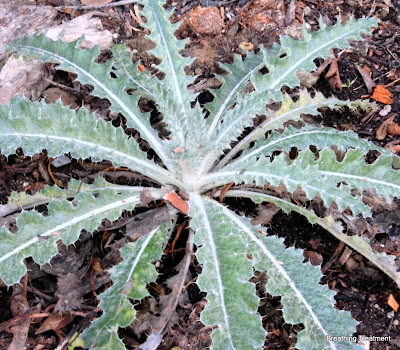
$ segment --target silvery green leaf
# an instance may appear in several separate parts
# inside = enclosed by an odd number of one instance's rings
[[[171,224],[169,223],[160,226],[141,238],[134,242],[128,243],[119,250],[123,261],[110,270],[113,285],[98,297],[100,301],[99,307],[103,310],[103,314],[92,323],[90,327],[85,330],[82,335],[86,347],[90,349],[109,350],[124,350],[127,349],[118,335],[118,329],[126,327],[131,324],[135,317],[136,312],[131,301],[141,299],[150,294],[146,288],[146,284],[155,281],[158,275],[153,262],[160,259],[162,255],[162,246],[165,244]]]
[[[201,247],[197,253],[199,262],[203,263],[203,274],[198,281],[199,286],[208,292],[207,297],[208,304],[201,314],[201,321],[207,325],[217,325],[212,334],[213,349],[261,349],[263,345],[261,341],[262,332],[253,326],[253,322],[245,319],[250,318],[251,309],[248,305],[249,296],[244,298],[251,274],[251,269],[245,269],[246,265],[252,265],[259,271],[267,270],[268,277],[267,290],[271,295],[281,295],[285,321],[292,324],[303,323],[306,328],[297,334],[298,339],[296,347],[300,349],[362,349],[357,344],[350,342],[337,342],[327,340],[327,336],[351,335],[356,332],[356,321],[352,319],[350,313],[335,309],[334,291],[329,290],[328,286],[318,284],[322,276],[320,268],[309,263],[303,264],[303,251],[295,248],[285,248],[283,240],[274,236],[265,237],[257,231],[263,228],[251,226],[249,219],[238,216],[232,211],[214,201],[196,196],[192,203],[191,214],[195,223],[193,223],[201,236],[194,242]],[[242,317],[234,315],[237,309],[241,310]],[[205,269],[208,273],[209,278],[203,278]],[[235,297],[230,297],[231,290],[235,290]],[[225,287],[225,281],[229,282],[229,288]],[[251,260],[246,256],[246,252],[251,256]],[[254,343],[260,337],[260,343]]]
[[[353,249],[360,253],[396,282],[397,285],[400,286],[400,274],[394,260],[395,256],[382,253],[373,252],[368,239],[356,235],[350,236],[345,234],[341,223],[335,220],[330,216],[324,217],[322,218],[316,215],[313,210],[294,204],[289,200],[270,195],[264,193],[241,190],[232,190],[225,193],[225,197],[244,197],[249,198],[256,203],[268,202],[274,204],[280,208],[286,213],[294,211],[306,217],[311,224],[318,224],[338,239],[344,242]],[[219,195],[218,191],[215,195]]]
[[[194,242],[198,248],[196,255],[203,270],[196,282],[201,290],[207,292],[207,304],[201,315],[201,321],[207,326],[217,326],[212,333],[213,349],[230,350],[241,350],[262,349],[266,333],[261,326],[261,318],[257,313],[258,299],[255,294],[255,286],[248,281],[253,276],[252,264],[246,255],[246,241],[241,230],[236,225],[232,225],[230,218],[222,209],[203,197],[196,194],[190,194],[190,209],[189,214],[192,218],[191,226],[196,232]]]
[[[91,232],[97,229],[103,219],[106,218],[112,221],[117,220],[123,210],[132,210],[140,201],[140,194],[142,190],[123,188],[113,189],[112,187],[102,186],[97,182],[88,190],[83,190],[76,194],[72,202],[65,199],[53,199],[48,206],[48,212],[46,216],[36,210],[24,211],[18,216],[16,221],[18,229],[18,233],[11,233],[6,227],[0,227],[0,277],[8,286],[17,283],[26,272],[26,268],[23,262],[24,258],[31,257],[40,265],[47,263],[58,253],[56,242],[60,241],[67,245],[72,244],[78,240],[80,234],[83,229]],[[65,196],[69,194],[68,190],[65,190]]]
[[[60,100],[53,104],[46,104],[42,102],[32,102],[24,98],[14,98],[8,106],[0,104],[0,148],[5,155],[13,154],[18,147],[22,147],[26,155],[33,155],[47,149],[49,156],[54,157],[70,152],[73,157],[80,158],[90,158],[94,161],[101,161],[105,159],[111,159],[115,167],[124,166],[147,175],[164,184],[175,181],[173,176],[166,170],[147,158],[146,153],[140,150],[139,146],[132,138],[128,139],[122,128],[115,128],[112,124],[101,120],[97,120],[83,107],[76,114],[74,110],[64,107]]]
[[[103,64],[96,63],[95,61],[100,52],[97,46],[91,49],[83,50],[78,48],[80,40],[71,43],[67,43],[60,40],[54,41],[43,34],[38,36],[18,39],[9,45],[9,49],[15,51],[20,55],[33,57],[43,62],[58,63],[57,69],[68,71],[77,74],[77,79],[83,84],[87,84],[92,85],[94,89],[91,93],[101,98],[107,98],[111,103],[111,110],[122,114],[126,117],[128,126],[134,128],[140,132],[142,138],[146,139],[166,164],[173,163],[171,156],[165,152],[165,147],[155,131],[150,125],[150,121],[143,118],[142,113],[138,105],[138,101],[141,96],[139,94],[129,95],[127,91],[129,82],[124,76],[112,77],[113,61],[110,60]]]

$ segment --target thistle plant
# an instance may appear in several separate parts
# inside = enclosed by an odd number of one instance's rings
[[[49,186],[34,195],[13,193],[3,210],[22,209],[17,219],[18,233],[11,233],[4,226],[0,230],[0,278],[8,285],[14,285],[27,271],[23,260],[29,256],[40,265],[47,263],[57,254],[57,241],[69,245],[77,241],[82,230],[94,232],[104,219],[117,220],[124,211],[132,211],[140,202],[144,191],[155,200],[176,198],[179,210],[171,210],[171,219],[134,242],[127,243],[120,251],[122,262],[110,270],[113,285],[99,296],[102,313],[82,334],[86,347],[92,349],[125,349],[117,329],[130,325],[136,316],[133,302],[149,295],[145,285],[158,277],[154,262],[160,260],[174,217],[187,214],[193,235],[194,251],[203,271],[195,283],[206,293],[207,305],[201,314],[201,322],[212,327],[212,349],[262,349],[266,334],[257,310],[259,301],[255,284],[250,281],[255,271],[267,271],[268,279],[266,289],[269,294],[281,297],[285,322],[305,325],[298,333],[296,347],[300,349],[357,349],[356,343],[334,341],[326,336],[349,336],[356,332],[356,322],[349,313],[335,308],[334,292],[318,282],[322,275],[319,267],[304,262],[301,250],[285,246],[282,239],[270,234],[264,226],[251,226],[250,219],[239,215],[214,198],[220,195],[223,186],[232,182],[239,186],[224,193],[224,197],[245,197],[257,203],[272,203],[287,212],[298,212],[363,254],[397,282],[399,277],[389,257],[373,253],[367,241],[357,236],[346,236],[341,225],[330,216],[317,216],[307,205],[299,206],[290,195],[280,196],[277,186],[284,186],[289,194],[300,189],[308,201],[318,198],[326,208],[332,207],[365,217],[371,216],[371,210],[363,201],[363,191],[370,189],[390,203],[400,192],[400,173],[392,167],[396,156],[348,131],[341,132],[331,128],[307,125],[299,128],[289,125],[287,121],[300,121],[303,114],[318,115],[321,108],[369,108],[369,102],[345,101],[300,89],[295,99],[282,91],[283,87],[294,88],[299,85],[298,71],[312,72],[315,68],[314,59],[330,57],[330,49],[350,47],[349,40],[360,40],[376,22],[375,18],[353,19],[328,27],[320,20],[319,31],[311,32],[303,28],[303,41],[281,35],[280,43],[243,56],[236,55],[232,64],[220,65],[226,74],[219,76],[222,86],[210,92],[214,99],[202,107],[188,88],[196,79],[183,72],[194,60],[180,55],[186,42],[173,36],[179,25],[171,23],[163,1],[142,0],[145,27],[156,47],[149,52],[160,60],[157,68],[165,76],[161,79],[139,69],[124,45],[113,46],[111,59],[104,64],[96,63],[100,48],[79,50],[80,41],[72,43],[51,40],[44,35],[19,39],[8,47],[17,54],[56,64],[56,69],[74,73],[80,83],[93,86],[92,95],[110,100],[110,110],[125,117],[127,128],[136,130],[158,156],[153,160],[134,138],[128,136],[124,128],[96,118],[83,107],[76,112],[58,102],[50,104],[15,97],[8,106],[0,106],[0,148],[3,155],[13,154],[19,146],[28,157],[46,150],[49,158],[64,155],[94,161],[110,160],[115,167],[124,166],[148,178],[140,188],[110,183],[101,178],[88,185],[72,179],[66,189]],[[168,137],[161,137],[151,124],[149,113],[144,113],[138,105],[141,98],[153,101],[169,132]],[[365,156],[372,149],[380,153],[374,162],[366,163]],[[30,208],[40,204],[47,204],[46,214]],[[255,115],[266,115],[264,121],[254,128]],[[270,108],[271,100],[280,106],[278,110]],[[242,91],[249,83],[253,88],[251,92]]]

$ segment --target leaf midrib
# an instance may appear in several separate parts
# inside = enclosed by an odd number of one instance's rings
[[[71,66],[79,72],[84,75],[88,76],[93,82],[95,87],[97,85],[106,92],[109,98],[115,101],[124,111],[137,125],[138,131],[146,135],[146,139],[152,146],[163,161],[166,161],[168,158],[162,148],[160,140],[155,138],[151,132],[140,120],[122,100],[111,90],[107,86],[102,83],[88,71],[84,70],[79,66],[71,61],[53,52],[45,50],[41,48],[36,47],[27,45],[15,45],[15,47],[26,48],[30,50],[37,51],[43,54],[46,54],[62,62],[64,62]]]

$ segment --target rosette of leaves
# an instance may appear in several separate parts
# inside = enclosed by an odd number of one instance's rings
[[[366,241],[356,236],[349,237],[342,232],[342,227],[330,217],[319,217],[312,210],[298,206],[290,197],[281,198],[278,191],[263,191],[267,184],[269,189],[284,186],[290,194],[300,188],[309,201],[318,196],[326,208],[333,205],[354,215],[371,216],[370,208],[363,203],[362,191],[371,189],[389,202],[400,193],[400,173],[393,168],[394,157],[382,149],[350,132],[340,132],[332,128],[309,126],[298,128],[286,125],[288,121],[299,120],[302,114],[318,115],[320,108],[368,108],[368,103],[343,101],[300,89],[296,100],[281,91],[282,87],[295,88],[299,83],[296,73],[301,70],[311,73],[315,68],[314,59],[329,57],[331,48],[349,48],[349,39],[358,40],[376,24],[376,19],[350,19],[343,25],[339,17],[335,25],[328,27],[320,20],[319,31],[311,32],[303,28],[303,41],[281,36],[279,44],[244,57],[236,55],[233,64],[220,65],[227,73],[219,78],[223,86],[212,91],[213,101],[202,106],[196,101],[197,95],[187,89],[196,79],[185,74],[184,69],[194,61],[179,54],[186,42],[173,36],[179,24],[171,24],[163,1],[142,1],[145,26],[156,47],[149,52],[160,60],[157,68],[165,76],[161,79],[139,69],[123,45],[116,45],[112,50],[112,58],[103,64],[96,63],[100,48],[79,50],[79,42],[52,41],[44,35],[20,39],[9,45],[11,50],[21,55],[56,64],[56,68],[76,74],[78,80],[93,87],[92,95],[110,100],[112,110],[126,118],[126,127],[138,131],[158,157],[154,161],[122,127],[97,119],[83,107],[77,112],[57,103],[32,102],[16,96],[8,106],[0,106],[0,148],[3,155],[12,154],[21,146],[25,155],[33,155],[45,149],[52,158],[64,154],[93,161],[110,160],[115,167],[124,166],[149,178],[159,186],[128,187],[109,183],[103,180],[81,185],[73,180],[67,189],[47,188],[33,196],[14,194],[7,206],[23,208],[17,219],[18,233],[11,233],[4,227],[0,229],[0,277],[8,286],[17,283],[26,272],[23,258],[30,257],[39,264],[47,263],[57,252],[57,241],[73,245],[82,230],[94,231],[104,218],[115,220],[126,210],[132,210],[140,203],[141,193],[146,189],[156,201],[164,197],[165,193],[184,192],[188,197],[190,227],[194,232],[195,253],[203,271],[195,283],[207,294],[208,303],[201,315],[201,322],[212,327],[212,349],[262,349],[266,334],[257,310],[259,299],[251,279],[255,271],[268,271],[267,293],[281,297],[284,320],[289,323],[303,323],[304,329],[297,334],[297,349],[356,349],[356,343],[326,340],[327,336],[353,335],[357,323],[349,313],[335,309],[334,291],[318,283],[322,275],[319,268],[303,262],[302,250],[284,247],[282,239],[265,234],[266,228],[252,226],[248,220],[212,198],[211,193],[218,195],[218,188],[228,183],[253,185],[226,192],[225,196],[249,198],[255,202],[270,202],[287,212],[296,211],[306,216],[310,222],[318,224],[366,256],[398,282],[398,275],[389,258],[374,254]],[[118,335],[118,329],[129,325],[136,316],[132,301],[147,296],[146,283],[156,280],[157,272],[152,262],[160,259],[170,223],[166,223],[134,242],[126,244],[121,250],[122,262],[111,270],[113,285],[99,297],[102,313],[82,335],[86,347],[96,349],[126,349]],[[161,138],[150,122],[150,115],[142,112],[138,104],[141,97],[153,101],[169,132],[169,137]],[[30,209],[36,203],[48,203],[47,216]],[[373,163],[367,163],[363,157],[372,149],[381,153]],[[267,115],[266,119],[249,133],[256,115]],[[286,154],[295,146],[297,155],[290,157]],[[249,83],[253,88],[251,92],[242,91]],[[271,100],[281,107],[271,109]]]

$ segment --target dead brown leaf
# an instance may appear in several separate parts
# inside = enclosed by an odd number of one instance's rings
[[[398,154],[400,151],[400,146],[399,144],[400,140],[394,140],[385,145],[385,149],[387,149],[391,152],[395,154]]]
[[[223,198],[224,200],[225,195],[228,191],[234,184],[234,182],[233,182],[226,184],[221,191],[220,196],[219,194],[219,199],[220,203],[223,203]]]
[[[75,310],[79,310],[82,304],[83,300],[82,296],[79,294],[73,293],[82,287],[82,283],[77,277],[75,273],[70,272],[65,275],[61,275],[57,277],[57,290],[55,293],[55,295],[58,299],[57,303],[53,311],[57,314],[63,314],[70,311]]]
[[[99,18],[95,18],[92,13],[87,13],[55,27],[50,27],[46,33],[46,35],[54,40],[59,39],[60,34],[63,33],[62,37],[64,41],[71,42],[76,40],[84,35],[84,39],[80,46],[83,49],[93,48],[95,45],[99,45],[102,50],[110,48],[113,41],[112,33],[108,30],[103,30],[103,25]]]
[[[145,206],[148,206],[151,202],[155,201],[155,199],[151,194],[148,188],[145,188],[140,194],[140,199],[141,203]]]
[[[47,89],[43,93],[43,95],[46,100],[47,103],[54,103],[58,100],[60,99],[63,104],[64,105],[69,107],[72,109],[77,109],[78,107],[74,100],[69,94],[62,90],[56,87],[55,87]]]
[[[61,330],[61,329],[65,327],[67,325],[72,322],[75,316],[70,313],[66,313],[61,315],[57,314],[53,314],[48,317],[36,331],[35,334],[38,334],[51,330],[55,331],[58,335]]]
[[[29,60],[21,57],[17,58],[11,56],[1,70],[0,75],[0,104],[8,104],[11,98],[15,95],[24,96],[35,101],[37,101],[45,88],[49,85],[47,81],[43,80],[43,77],[51,78],[50,72],[43,63],[39,62],[36,60]]]
[[[323,260],[323,259],[322,255],[316,252],[312,251],[305,251],[304,250],[303,255],[313,266],[317,266],[322,264]]]
[[[292,23],[295,18],[296,10],[296,2],[295,0],[291,0],[291,1],[288,7],[285,17],[285,25],[288,26]]]
[[[325,75],[325,77],[330,86],[332,90],[337,91],[342,91],[342,83],[341,83],[339,71],[338,66],[338,60],[340,59],[334,58],[330,58],[326,60],[321,65],[315,72],[314,75],[317,76],[321,75],[325,69],[329,66],[330,66],[328,71]]]
[[[360,73],[367,88],[368,93],[372,93],[373,87],[377,86],[376,85],[372,79],[370,75],[367,71],[369,68],[370,71],[369,67],[365,66],[362,69],[361,67],[357,65],[356,67],[359,73]],[[368,69],[366,69],[367,67]]]
[[[257,216],[251,220],[251,224],[254,225],[264,225],[268,224],[276,213],[280,211],[280,208],[274,205],[270,206],[266,206],[260,205],[259,207],[259,211]]]
[[[377,129],[376,134],[376,139],[379,140],[383,140],[386,138],[388,131],[387,133],[387,128],[389,123],[393,122],[394,118],[394,116],[391,117],[383,122],[379,128]]]

